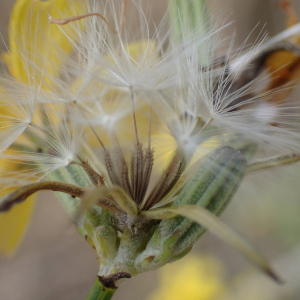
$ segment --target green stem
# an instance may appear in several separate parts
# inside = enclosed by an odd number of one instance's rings
[[[277,166],[281,166],[287,164],[291,164],[300,161],[300,153],[292,153],[294,154],[290,154],[282,156],[277,156],[266,158],[267,159],[262,159],[252,163],[249,163],[247,169],[247,173],[254,171],[271,168],[273,168]]]
[[[196,33],[199,40],[206,37],[209,33],[211,29],[211,22],[209,12],[208,4],[208,0],[169,0],[169,12],[171,27],[173,29],[171,38],[176,42],[178,38],[182,40],[186,36],[192,33]],[[209,43],[205,42],[205,43],[199,45],[199,51],[201,60],[199,63],[203,65],[209,64]]]
[[[86,300],[108,300],[112,299],[113,296],[117,289],[113,289],[107,288],[102,285],[98,279],[97,279],[95,283]]]
[[[203,31],[203,34],[207,33],[210,27],[210,22],[208,6],[208,0],[169,0],[169,9],[170,19],[172,24],[175,28],[176,34],[182,35],[187,32],[184,31],[192,31],[196,29]]]

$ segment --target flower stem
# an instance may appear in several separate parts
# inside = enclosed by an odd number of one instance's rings
[[[196,34],[198,42],[207,37],[211,30],[211,22],[208,5],[208,0],[169,0],[169,14],[172,31],[172,35],[171,38],[174,42],[178,42],[178,39],[184,41],[184,37]],[[208,65],[210,60],[209,58],[210,46],[207,41],[202,43],[200,42],[198,47],[200,63],[202,65]]]
[[[113,296],[117,289],[112,289],[104,287],[98,279],[97,279],[95,283],[86,300],[108,300],[112,299]]]
[[[176,35],[183,37],[184,33],[190,32],[196,29],[204,35],[209,31],[210,27],[210,22],[208,6],[208,0],[169,0],[169,6],[170,20],[174,26]]]

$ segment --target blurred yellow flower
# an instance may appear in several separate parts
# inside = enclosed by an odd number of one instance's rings
[[[83,1],[73,1],[71,7],[69,1],[53,0],[44,1],[38,0],[17,0],[12,11],[9,27],[9,53],[4,53],[1,58],[5,63],[10,74],[16,79],[26,84],[29,84],[28,72],[31,66],[26,63],[29,59],[35,62],[35,68],[46,68],[47,73],[52,74],[56,72],[52,68],[57,63],[61,63],[72,50],[72,44],[64,33],[56,26],[50,26],[48,19],[50,15],[56,17],[63,15],[69,15],[75,12],[80,12],[83,8]],[[35,199],[35,195],[22,204],[5,213],[0,213],[0,253],[7,255],[12,253],[16,249],[25,233],[34,209]],[[0,165],[1,169],[13,171],[14,165],[7,166],[7,161],[1,160]],[[46,56],[52,63],[46,66],[44,64]],[[7,189],[0,193],[0,196],[8,193]],[[1,105],[1,115],[5,108]],[[61,48],[65,49],[62,56]],[[49,44],[48,37],[50,37],[51,44]]]
[[[223,276],[224,270],[222,264],[214,257],[210,255],[190,255],[175,263],[166,266],[159,271],[160,286],[158,290],[153,293],[147,300],[181,300],[185,299],[194,300],[212,300],[220,294],[224,290]]]
[[[45,72],[52,74],[51,70],[57,63],[61,63],[72,50],[72,43],[60,29],[59,27],[49,25],[49,16],[60,17],[63,15],[71,15],[83,10],[83,1],[73,1],[71,6],[69,1],[53,0],[44,1],[40,0],[18,0],[14,5],[9,26],[9,53],[4,53],[3,58],[10,73],[16,78],[28,84],[28,78],[29,70],[24,66],[27,59],[31,60],[35,63],[35,67],[46,68]],[[46,56],[51,64],[44,66]],[[64,49],[63,53],[60,49]]]

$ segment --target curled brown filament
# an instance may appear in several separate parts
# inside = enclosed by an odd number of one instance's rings
[[[54,18],[50,16],[49,18],[49,22],[50,24],[65,25],[71,22],[77,21],[88,17],[95,16],[100,17],[115,34],[117,33],[115,29],[111,26],[104,16],[98,13],[86,13],[88,14],[84,14],[67,18],[60,19]]]

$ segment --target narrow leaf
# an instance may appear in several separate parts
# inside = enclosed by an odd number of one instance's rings
[[[124,190],[118,187],[114,187],[109,190],[111,190],[111,194],[115,197],[114,198],[121,208],[128,214],[133,217],[137,215],[138,213],[138,208],[136,204],[129,196]]]
[[[275,167],[287,164],[295,163],[299,161],[300,161],[300,153],[295,153],[291,154],[282,156],[276,156],[265,159],[262,159],[248,164],[246,172],[248,173],[251,172],[263,169],[266,169]]]
[[[91,190],[86,193],[82,199],[82,205],[77,213],[77,217],[81,215],[92,205],[99,201],[104,198],[105,198],[109,195],[115,196],[113,198],[118,205],[129,215],[133,217],[138,214],[138,209],[136,204],[127,194],[124,190],[119,187],[115,186],[110,188],[102,186]],[[119,210],[115,205],[113,200],[107,199],[107,206],[111,206],[112,209]]]
[[[193,205],[188,205],[184,206],[174,207],[169,208],[159,209],[143,212],[141,213],[151,219],[157,219],[161,220],[168,219],[172,218],[178,215],[184,216],[205,227],[218,237],[223,240],[236,249],[256,265],[260,269],[265,273],[276,281],[281,282],[279,278],[271,268],[264,258],[259,255],[253,248],[252,246],[217,217],[211,213],[206,209],[202,207]]]

